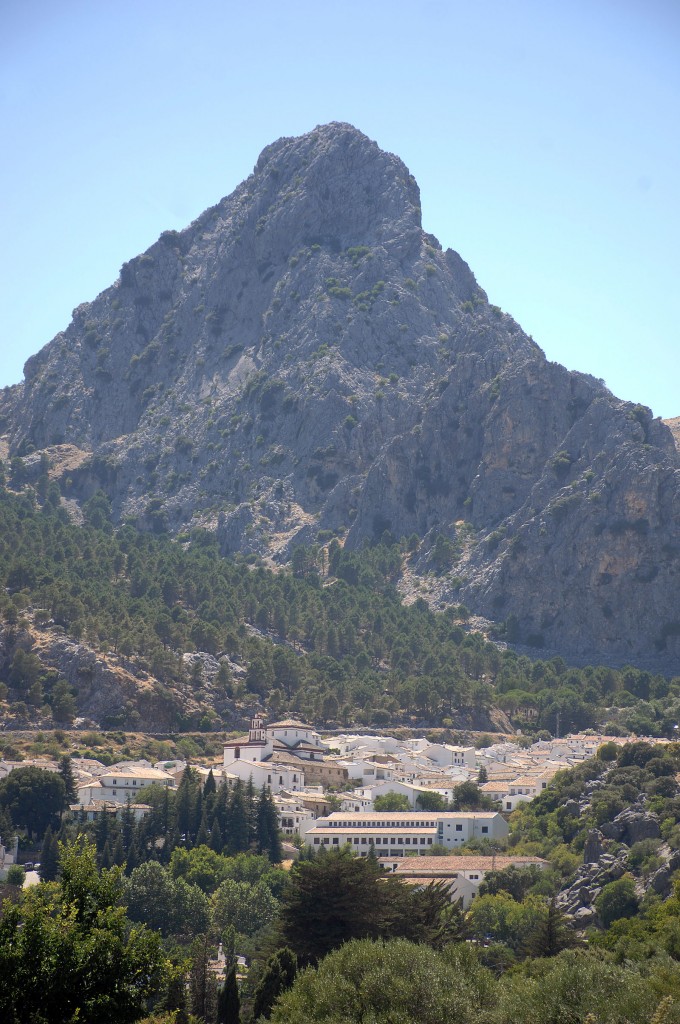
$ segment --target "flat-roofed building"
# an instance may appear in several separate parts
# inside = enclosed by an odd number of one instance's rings
[[[306,844],[315,847],[339,848],[347,843],[360,855],[366,856],[372,847],[378,857],[402,857],[408,854],[423,854],[435,844],[455,849],[473,838],[499,839],[508,835],[508,826],[501,814],[496,812],[336,812],[319,820],[303,834]]]

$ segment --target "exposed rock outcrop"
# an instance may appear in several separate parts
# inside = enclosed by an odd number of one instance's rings
[[[628,847],[644,839],[655,839],[661,836],[658,816],[637,805],[623,809],[611,822],[604,822],[600,827],[602,835],[606,838],[625,843]]]
[[[265,148],[248,180],[182,232],[166,232],[145,253],[125,264],[115,285],[75,310],[69,327],[26,363],[24,382],[0,397],[0,425],[11,456],[62,458],[60,480],[64,496],[82,502],[100,487],[111,497],[115,517],[134,518],[143,528],[178,532],[197,525],[217,531],[223,548],[288,559],[296,544],[314,542],[320,529],[335,534],[352,548],[379,537],[419,535],[439,559],[445,597],[506,625],[507,639],[577,658],[646,664],[675,671],[680,663],[680,458],[669,429],[646,408],[617,400],[600,381],[549,362],[511,317],[490,304],[464,260],[421,229],[419,188],[403,163],[347,124],[333,124]]]
[[[147,732],[174,732],[181,728],[198,727],[206,715],[225,720],[228,728],[232,718],[236,728],[242,721],[231,700],[224,695],[224,688],[216,685],[215,678],[219,669],[219,660],[200,651],[185,655],[186,679],[175,680],[171,688],[165,685],[137,660],[111,652],[96,652],[85,643],[77,642],[54,629],[29,626],[18,631],[10,627],[0,627],[0,670],[6,669],[18,649],[35,652],[44,668],[56,670],[59,678],[67,681],[77,698],[79,714],[84,719],[106,727],[142,728]],[[197,664],[200,671],[201,689],[197,694],[192,678],[192,667]],[[245,669],[226,660],[233,675],[242,675]],[[33,717],[39,720],[42,713],[36,710]],[[42,724],[66,724],[58,720]],[[9,723],[15,727],[22,722]]]

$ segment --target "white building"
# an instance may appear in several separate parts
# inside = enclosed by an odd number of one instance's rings
[[[409,883],[423,886],[435,882],[448,882],[451,902],[461,902],[463,909],[467,909],[477,893],[481,883],[488,872],[503,870],[511,866],[520,868],[534,866],[544,870],[549,862],[537,857],[487,856],[464,855],[455,857],[449,856],[423,858],[415,861],[412,857],[391,865],[395,876]]]
[[[302,826],[315,820],[315,815],[309,808],[304,805],[299,797],[279,795],[274,797],[280,832],[286,836],[299,835]]]
[[[476,764],[476,751],[474,747],[465,747],[446,744],[428,744],[422,753],[439,767],[451,766],[465,769],[471,772],[475,770]]]
[[[374,784],[359,791],[360,795],[369,799],[370,803],[366,810],[370,810],[376,798],[390,793],[394,793],[405,796],[408,800],[411,807],[416,809],[419,797],[435,793],[441,796],[445,801],[450,802],[453,797],[453,787],[443,788],[418,785],[412,783],[393,780]]]
[[[240,757],[229,764],[229,774],[238,778],[247,783],[251,778],[255,788],[259,790],[264,786],[274,794],[282,791],[295,792],[303,790],[305,782],[304,771],[299,767],[286,764],[278,764],[275,760],[263,761],[249,760]]]
[[[304,841],[308,846],[339,848],[349,843],[358,855],[366,856],[372,847],[378,857],[402,857],[408,854],[421,854],[435,844],[455,849],[473,838],[501,839],[508,835],[508,825],[500,813],[494,812],[336,812],[318,820],[304,832]]]
[[[233,772],[233,763],[239,760],[255,762],[263,762],[276,758],[277,753],[285,753],[296,757],[303,761],[322,761],[328,748],[321,740],[319,735],[313,728],[295,720],[284,720],[266,727],[262,717],[256,716],[251,720],[249,734],[226,742],[224,746],[224,766]]]
[[[98,778],[78,787],[77,792],[79,805],[102,801],[125,804],[128,798],[134,801],[139,791],[150,784],[156,784],[170,788],[174,788],[174,778],[168,772],[139,763],[119,764],[105,770]]]
[[[18,853],[18,835],[11,840],[11,846],[7,847],[3,844],[2,838],[0,838],[0,882],[5,880],[10,867],[17,863]]]

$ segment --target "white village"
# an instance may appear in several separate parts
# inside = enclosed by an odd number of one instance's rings
[[[217,784],[243,782],[272,795],[287,856],[294,861],[302,848],[337,850],[347,846],[359,857],[376,856],[384,869],[415,885],[444,880],[454,901],[469,908],[487,872],[531,865],[541,869],[548,864],[539,857],[513,856],[506,842],[509,814],[544,791],[556,773],[593,757],[604,742],[622,745],[631,739],[586,733],[528,743],[522,735],[481,747],[432,742],[425,737],[399,739],[391,735],[347,733],[323,736],[311,725],[292,719],[269,723],[256,714],[247,734],[226,740],[222,762],[190,765],[205,783],[211,773]],[[77,796],[69,812],[82,821],[93,821],[102,815],[120,816],[127,807],[138,821],[152,809],[142,798],[149,785],[176,789],[188,764],[183,761],[124,761],[107,766],[92,758],[71,758],[77,782]],[[472,784],[484,809],[450,810],[458,786]],[[17,859],[17,840],[0,836],[0,882]],[[57,762],[35,759],[20,761],[0,760],[0,780],[15,768],[33,766],[57,772]]]

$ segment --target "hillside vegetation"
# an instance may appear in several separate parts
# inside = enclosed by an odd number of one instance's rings
[[[596,726],[670,736],[680,716],[680,680],[632,668],[568,667],[562,658],[535,661],[499,647],[466,628],[467,610],[461,606],[434,613],[422,598],[406,607],[394,585],[407,554],[404,544],[379,545],[345,553],[338,544],[294,551],[291,570],[272,571],[254,558],[220,556],[214,535],[198,529],[177,539],[140,532],[127,524],[114,531],[106,498],[98,493],[86,504],[84,525],[71,524],[59,501],[58,489],[45,478],[34,491],[0,493],[0,681],[3,719],[11,726],[67,724],[80,714],[107,728],[139,728],[141,715],[147,731],[220,728],[240,720],[247,709],[264,704],[272,715],[293,713],[326,725],[440,725],[451,728],[493,728],[493,708],[504,709],[525,731],[554,730],[559,711],[562,731]],[[528,725],[524,717],[534,710],[538,716]]]
[[[538,654],[675,673],[680,662],[678,489],[680,460],[670,429],[643,405],[618,400],[600,380],[552,363],[512,317],[490,301],[462,257],[422,230],[419,186],[404,164],[350,125],[334,123],[266,147],[247,181],[181,231],[166,231],[147,251],[123,264],[118,279],[94,299],[75,308],[71,324],[25,363],[23,382],[0,392],[0,454],[11,463],[12,481],[35,481],[45,463],[76,514],[99,488],[110,499],[114,521],[176,536],[200,526],[216,535],[221,553],[259,556],[289,565],[296,548],[336,536],[348,551],[360,552],[364,544],[413,537],[420,548],[409,569],[420,579],[434,567],[442,576],[439,596],[448,606],[462,602]]]

